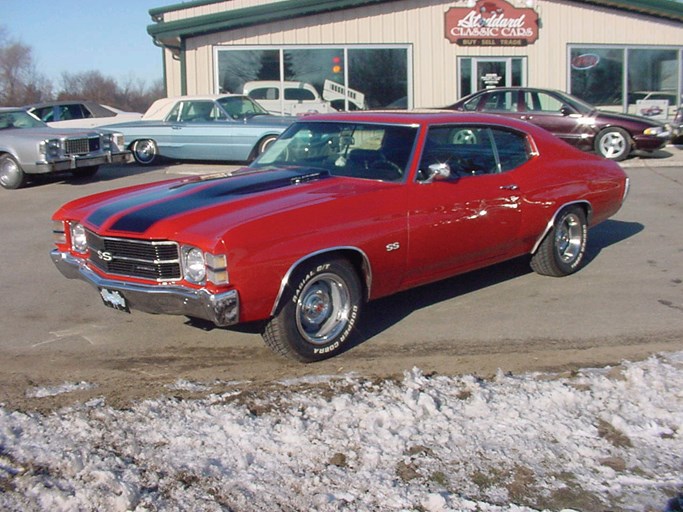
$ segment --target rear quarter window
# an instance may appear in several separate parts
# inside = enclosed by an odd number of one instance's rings
[[[527,162],[531,157],[531,151],[529,141],[527,135],[519,132],[497,129],[493,129],[492,134],[496,146],[501,172],[509,171]]]

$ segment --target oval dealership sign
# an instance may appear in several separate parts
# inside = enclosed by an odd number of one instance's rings
[[[580,70],[586,70],[595,67],[600,61],[600,57],[595,54],[582,54],[572,58],[571,63],[573,69]]]
[[[537,12],[530,8],[517,8],[503,0],[480,0],[471,8],[450,8],[445,14],[445,36],[450,42],[463,46],[524,46],[534,43],[538,37],[539,26]]]

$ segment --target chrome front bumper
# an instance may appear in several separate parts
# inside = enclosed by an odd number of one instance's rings
[[[55,159],[47,161],[37,161],[35,165],[36,173],[43,173],[64,171],[109,164],[124,164],[132,161],[132,153],[128,150],[114,153],[108,152],[92,156],[74,156],[67,158]]]
[[[216,326],[227,326],[235,324],[239,321],[239,298],[236,290],[231,290],[223,293],[213,294],[204,289],[195,289],[170,285],[147,285],[104,278],[95,273],[80,260],[55,249],[51,251],[51,258],[61,273],[69,279],[79,279],[90,284],[100,291],[110,292],[115,291],[125,298],[126,308],[156,314],[184,315],[189,317],[198,318],[213,322]]]

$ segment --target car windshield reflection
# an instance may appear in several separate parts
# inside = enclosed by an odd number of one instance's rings
[[[300,167],[325,171],[332,175],[393,182],[402,181],[407,174],[407,170],[417,133],[417,128],[412,126],[326,122],[300,122],[293,125],[260,157],[249,167],[257,169],[277,167]]]
[[[18,129],[32,128],[45,127],[44,123],[43,123],[26,112],[22,110],[13,110],[11,111],[0,112],[0,130],[13,128]]]

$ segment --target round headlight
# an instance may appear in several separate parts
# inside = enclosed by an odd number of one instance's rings
[[[79,223],[72,223],[71,226],[71,241],[72,249],[77,252],[83,253],[87,252],[87,241],[86,237],[85,228]]]
[[[184,252],[184,274],[186,279],[193,282],[200,282],[204,280],[206,276],[206,269],[203,252],[196,248],[187,248]]]

